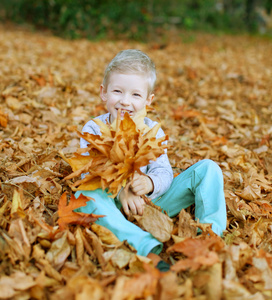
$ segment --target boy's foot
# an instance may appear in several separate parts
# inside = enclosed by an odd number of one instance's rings
[[[162,272],[166,272],[170,270],[170,264],[167,263],[160,258],[161,257],[153,253],[150,253],[146,256],[150,259],[151,259],[154,265],[158,270]]]

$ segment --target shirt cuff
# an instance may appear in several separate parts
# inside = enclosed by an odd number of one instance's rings
[[[117,200],[120,201],[120,193],[123,191],[124,187],[122,187],[118,193],[116,197]]]

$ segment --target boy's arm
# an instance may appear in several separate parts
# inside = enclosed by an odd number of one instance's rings
[[[152,180],[153,186],[153,190],[150,195],[149,193],[147,196],[152,199],[154,199],[158,197],[163,195],[170,187],[173,179],[173,172],[167,156],[167,154],[162,154],[156,161],[149,164],[147,168],[148,168],[146,175]]]
[[[91,134],[97,135],[101,135],[100,128],[93,120],[89,120],[84,126],[82,130],[82,132],[87,132]],[[81,138],[80,139],[80,148],[86,148],[88,144],[88,143],[85,139]],[[99,119],[106,123],[107,119],[109,114],[103,114],[105,115],[98,116]],[[81,174],[81,178],[83,179],[87,173],[83,174]],[[84,153],[81,155],[88,155],[88,152]]]
[[[147,195],[149,198],[154,199],[160,196],[161,196],[169,189],[173,179],[173,172],[167,154],[167,150],[165,150],[165,154],[161,155],[157,160],[148,164],[146,174],[152,181],[153,185],[153,191]],[[165,135],[162,129],[159,129],[158,134],[157,132],[156,138],[159,138]],[[164,142],[165,145],[168,142]]]

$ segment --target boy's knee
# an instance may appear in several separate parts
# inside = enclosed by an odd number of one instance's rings
[[[212,160],[210,159],[205,159],[202,161],[205,166],[207,170],[207,171],[211,171],[215,173],[218,173],[219,177],[220,176],[222,175],[222,171],[220,167],[218,166],[219,165]]]

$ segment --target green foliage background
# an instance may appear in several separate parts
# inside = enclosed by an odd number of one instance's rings
[[[170,29],[175,28],[189,30],[196,30],[234,32],[239,32],[243,31],[256,32],[260,24],[264,22],[256,12],[256,8],[260,7],[268,13],[271,13],[272,0],[156,0],[117,0],[113,1],[109,0],[1,0],[0,5],[0,20],[4,22],[8,21],[31,24],[34,28],[47,29],[58,35],[69,38],[79,38],[83,37],[93,39],[97,39],[107,37],[115,38],[120,36],[139,40],[144,40],[156,35],[161,35]]]

